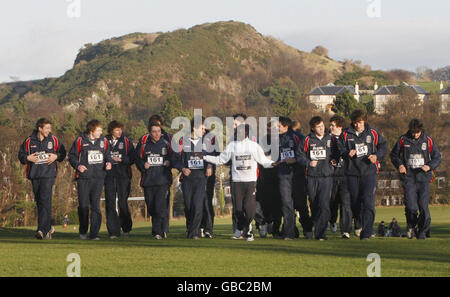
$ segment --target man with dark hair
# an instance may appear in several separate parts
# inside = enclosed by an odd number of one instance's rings
[[[111,121],[108,126],[108,134],[106,137],[109,143],[111,150],[111,156],[113,160],[112,169],[108,171],[105,180],[105,205],[107,228],[111,239],[117,238],[120,234],[121,228],[123,232],[123,236],[128,237],[132,227],[132,220],[130,211],[128,205],[128,198],[130,193],[131,179],[132,175],[131,166],[134,162],[135,156],[135,151],[132,141],[127,137],[123,135],[123,124],[117,121]],[[116,210],[116,197],[118,202],[119,215]]]
[[[203,118],[201,122],[197,123],[193,120],[191,122],[191,137],[180,140],[180,152],[174,154],[174,167],[178,169],[182,174],[182,189],[185,207],[185,211],[187,234],[187,238],[195,239],[199,239],[201,235],[200,229],[203,215],[203,208],[205,204],[206,188],[206,177],[212,175],[212,165],[204,161],[204,156],[206,156],[211,149],[206,147],[206,143],[201,140],[205,131]],[[210,233],[208,237],[212,238]]]
[[[347,185],[347,180],[345,176],[344,165],[344,161],[341,156],[333,165],[333,183],[330,208],[331,212],[330,220],[331,232],[337,232],[337,225],[338,211],[340,207],[340,217],[339,222],[342,238],[349,239],[352,228],[352,217],[350,195]],[[345,124],[344,118],[338,115],[335,115],[330,118],[330,130],[333,142],[337,146],[340,138],[343,132],[343,128]]]
[[[385,139],[376,129],[371,127],[367,122],[367,115],[365,111],[361,110],[354,110],[350,116],[351,124],[349,128],[343,132],[340,143],[342,144],[341,149],[342,156],[346,162],[346,172],[348,187],[350,193],[352,213],[355,220],[355,235],[360,237],[361,240],[368,240],[373,235],[373,227],[375,216],[375,192],[378,172],[380,168],[379,164],[387,153],[387,143]]]
[[[237,129],[237,136],[236,140],[228,144],[223,152],[218,156],[205,156],[203,160],[218,165],[227,164],[231,159],[232,185],[232,190],[235,204],[233,206],[236,210],[236,215],[238,220],[236,229],[233,239],[242,239],[247,236],[247,241],[253,241],[254,237],[249,228],[254,218],[256,209],[256,200],[255,196],[257,176],[257,164],[259,163],[266,167],[270,167],[275,163],[266,157],[263,150],[259,144],[249,139],[249,132],[250,128],[248,124],[241,124]]]
[[[19,150],[18,157],[22,164],[27,165],[26,176],[31,182],[38,212],[38,227],[36,233],[36,239],[50,239],[55,230],[51,225],[52,195],[54,182],[57,175],[57,165],[55,161],[62,162],[66,156],[66,151],[62,143],[59,142],[58,138],[51,133],[51,123],[47,118],[42,118],[37,121],[35,129],[29,137],[25,139]]]
[[[287,117],[279,117],[279,159],[281,162],[278,168],[279,186],[281,201],[283,221],[282,237],[286,240],[290,240],[296,238],[296,224],[294,206],[294,183],[298,181],[294,181],[294,174],[296,163],[296,153],[301,140],[290,128],[293,122]],[[305,236],[310,233],[309,237],[311,237],[312,225],[308,226],[303,226]]]
[[[326,231],[330,217],[330,202],[332,187],[332,176],[333,172],[332,163],[336,160],[339,155],[337,148],[330,135],[326,131],[323,119],[318,116],[314,116],[310,121],[311,133],[307,136],[298,149],[297,159],[300,164],[306,167],[307,183],[307,189],[311,205],[312,215],[312,219],[314,223],[314,237],[318,240],[327,240]]]
[[[167,209],[167,194],[171,180],[171,174],[170,170],[172,154],[170,142],[162,137],[161,126],[156,122],[152,122],[149,126],[149,133],[141,137],[136,148],[136,165],[142,175],[140,184],[144,190],[145,201],[147,205],[148,211],[152,218],[152,236],[158,240],[165,238],[164,229],[164,223],[168,214]]]
[[[392,163],[399,171],[404,191],[405,212],[407,223],[407,235],[410,240],[414,235],[419,239],[425,239],[430,227],[431,221],[431,217],[428,205],[430,197],[430,182],[432,179],[432,170],[434,170],[441,164],[441,155],[437,146],[432,139],[424,131],[423,123],[417,119],[412,119],[409,124],[409,128],[408,132],[400,137],[391,151],[390,156]]]
[[[98,234],[101,226],[102,218],[100,207],[100,197],[102,193],[106,171],[112,170],[112,161],[110,147],[108,140],[102,134],[102,125],[99,121],[94,119],[88,122],[85,132],[75,140],[69,153],[69,161],[71,165],[76,171],[75,175],[78,185],[78,212],[80,224],[79,231],[81,240],[87,240],[87,233],[89,225],[89,208],[91,209],[90,220],[90,234],[89,238],[93,240],[99,240]]]
[[[163,139],[170,143],[172,139],[172,135],[171,135],[163,129],[164,122],[162,116],[158,114],[154,114],[149,118],[148,125],[148,130],[150,133],[150,128],[153,123],[158,123],[161,128],[161,134]],[[167,214],[163,219],[163,230],[164,234],[163,237],[167,239],[167,234],[169,233],[169,229],[170,209],[170,195],[171,197],[170,191],[173,180],[173,176],[170,170],[170,180],[169,187],[167,193],[167,204],[166,206]]]

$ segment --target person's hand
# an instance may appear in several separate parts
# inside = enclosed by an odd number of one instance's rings
[[[422,166],[421,169],[425,172],[427,172],[431,170],[430,166],[426,165]]]
[[[317,166],[318,162],[317,160],[314,160],[310,162],[309,166],[314,168],[315,167]]]
[[[399,169],[399,173],[402,174],[406,174],[407,172],[407,170],[405,166],[404,165],[400,165]]]
[[[112,164],[110,162],[106,162],[106,170],[111,170],[112,168]]]
[[[82,165],[79,165],[77,169],[80,173],[84,173],[87,169],[88,170],[86,166]]]
[[[336,167],[337,166],[337,162],[333,159],[334,160],[330,160],[332,161],[330,162],[333,167]]]
[[[285,161],[287,164],[292,164],[296,163],[296,159],[292,158],[286,158]]]
[[[113,160],[118,163],[122,162],[122,159],[119,157],[115,157],[117,156],[111,158],[113,159]]]
[[[47,155],[49,155],[49,158],[47,160],[47,165],[49,165],[53,163],[55,160],[56,162],[57,156],[58,155],[51,153]]]
[[[27,160],[30,162],[35,163],[39,161],[38,154],[36,153],[32,154],[31,154],[27,156]]]
[[[350,150],[349,154],[349,158],[350,156],[351,158],[356,155],[357,151],[353,149],[354,150]]]
[[[170,161],[166,160],[165,162],[164,160],[163,166],[168,167],[170,166]]]
[[[280,160],[276,162],[274,162],[272,163],[272,167],[276,167],[277,166],[281,163],[283,162]]]
[[[185,176],[189,176],[191,174],[191,170],[187,168],[184,168],[183,167],[182,172]]]
[[[145,162],[144,167],[145,169],[149,169],[150,168],[150,164],[147,162]]]
[[[208,164],[205,175],[208,177],[212,176],[212,171],[213,173],[212,166],[213,165]]]
[[[377,161],[377,156],[374,154],[371,155],[367,158],[369,159],[371,163],[375,164]]]

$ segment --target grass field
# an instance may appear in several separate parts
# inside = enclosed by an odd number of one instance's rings
[[[57,225],[53,241],[39,241],[34,238],[34,228],[0,228],[0,276],[66,276],[66,269],[69,264],[66,260],[68,253],[78,253],[81,258],[81,276],[227,276],[366,276],[367,263],[366,258],[369,253],[378,253],[381,258],[381,276],[450,276],[450,207],[435,206],[431,208],[432,220],[432,238],[422,241],[403,238],[377,238],[367,241],[361,241],[354,237],[349,240],[342,240],[337,233],[328,233],[329,240],[324,242],[301,239],[290,241],[269,238],[261,239],[257,236],[254,242],[231,240],[231,218],[217,219],[215,227],[216,237],[212,239],[190,240],[184,238],[184,220],[171,221],[171,231],[169,239],[158,241],[150,237],[150,223],[136,223],[133,231],[130,237],[111,240],[107,238],[106,227],[102,226],[101,241],[81,241],[72,226],[66,230]],[[377,208],[376,226],[381,219],[388,223],[395,216],[405,230],[404,210],[400,207]]]

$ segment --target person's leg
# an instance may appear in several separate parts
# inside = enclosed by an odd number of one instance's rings
[[[352,227],[352,214],[350,194],[348,190],[347,181],[345,178],[342,178],[339,183],[338,193],[340,204],[340,217],[339,221],[341,233],[351,233]]]
[[[339,186],[339,182],[338,178],[333,178],[333,182],[331,195],[330,202],[330,222],[331,224],[335,224],[337,222],[339,205]]]
[[[215,174],[211,175],[213,176],[207,177],[206,186],[206,196],[204,200],[204,202],[202,224],[201,228],[203,228],[205,233],[206,232],[207,232],[212,235],[213,233],[214,219],[215,215],[213,203],[214,192],[215,182]]]
[[[360,177],[354,176],[347,176],[347,185],[350,196],[350,199],[352,214],[355,224],[355,230],[361,229],[362,228],[361,223],[361,207],[360,186]]]
[[[308,177],[307,182],[307,189],[311,207],[311,217],[314,227],[314,236],[316,239],[320,238],[320,234],[318,226],[319,213],[320,209],[319,210],[318,188],[319,184],[318,183],[318,178],[312,177]]]
[[[256,182],[250,182],[246,183],[246,188],[245,195],[243,203],[245,210],[245,216],[243,224],[245,226],[249,226],[252,222],[255,216],[256,210]],[[248,233],[247,227],[246,227],[243,234],[249,236]]]
[[[105,203],[106,223],[109,236],[120,236],[120,222],[119,217],[116,210],[116,194],[118,189],[117,184],[118,180],[114,177],[108,175],[105,179]]]
[[[33,194],[34,192],[34,199],[36,203],[38,220],[38,226],[36,232],[41,231],[45,237],[46,232],[45,234],[43,230],[44,228],[44,211],[43,202],[41,197],[41,193],[40,189],[41,185],[41,179],[33,179],[32,181],[31,179]]]
[[[78,204],[79,228],[79,233],[82,235],[86,235],[88,230],[89,224],[89,180],[87,179],[78,179],[77,183],[78,187]]]
[[[232,190],[233,192],[232,197],[233,195],[235,201],[234,207],[234,211],[236,214],[237,221],[236,230],[240,230],[241,232],[244,228],[245,216],[244,210],[243,203],[245,195],[245,183],[241,182],[233,182]],[[245,227],[248,229],[248,226]]]
[[[407,225],[407,230],[415,228],[418,222],[418,213],[419,209],[418,200],[418,190],[415,183],[413,181],[405,180],[404,182],[403,180],[404,198],[405,210],[405,214]]]
[[[155,235],[159,235],[164,238],[164,230],[163,223],[166,218],[167,214],[167,197],[168,185],[164,185],[162,186],[158,186],[154,187],[154,206],[155,210],[154,215],[154,231]]]
[[[103,191],[104,179],[90,179],[90,195],[91,211],[91,215],[90,238],[92,239],[98,237],[98,233],[99,233],[102,221],[102,216],[100,206],[100,201],[101,195]]]
[[[232,202],[232,224],[233,232],[235,232],[237,230],[242,230],[238,228],[238,219],[236,211],[237,207],[236,206],[236,199],[233,193],[234,193],[234,189],[233,189],[235,182],[230,182],[230,190],[232,194],[231,196]]]
[[[283,225],[282,236],[285,238],[291,238],[291,239],[295,238],[295,218],[294,205],[292,195],[292,181],[293,175],[286,177],[280,177],[279,181],[280,189],[281,203],[281,207],[283,218]]]
[[[310,232],[312,232],[313,224],[309,211],[307,200],[306,178],[305,178],[304,174],[298,174],[294,176],[294,181],[293,185],[294,189],[293,194],[294,192],[294,208],[299,211],[299,221],[301,225],[303,230],[303,234],[305,235]]]
[[[206,193],[206,178],[202,178],[195,181],[195,184],[193,190],[193,195],[191,201],[191,224],[188,230],[188,238],[200,237],[200,227],[203,213],[203,209]]]
[[[362,229],[360,237],[361,239],[370,238],[373,233],[373,226],[375,218],[375,199],[376,181],[377,175],[369,175],[361,179],[361,188],[360,188],[362,199],[362,208],[361,212],[362,216],[361,215],[362,221]]]
[[[154,196],[152,187],[144,187],[144,194],[145,202],[147,206],[147,215],[151,216],[152,218],[152,236],[156,235],[154,232],[154,211],[155,213],[154,206]]]
[[[425,239],[428,232],[430,228],[431,220],[431,215],[429,209],[430,186],[431,183],[425,182],[418,185],[418,189],[419,193],[418,192],[419,199],[418,203],[420,212],[418,220],[418,233],[417,238],[421,239]]]
[[[186,226],[187,236],[190,229],[192,218],[192,201],[194,192],[195,182],[192,181],[187,179],[184,179],[182,183],[182,189],[184,201],[184,210],[186,222]]]
[[[52,205],[52,201],[53,187],[55,180],[54,178],[45,178],[41,180],[40,188],[40,192],[41,208],[42,208],[41,212],[42,220],[41,225],[42,223],[41,230],[45,236],[51,229],[51,225]]]
[[[118,199],[120,224],[123,232],[128,233],[132,230],[132,219],[130,210],[128,204],[128,199],[130,192],[131,183],[130,179],[119,179],[117,182]]]
[[[326,238],[326,232],[330,218],[330,202],[331,194],[333,183],[333,179],[330,177],[321,177],[317,179],[317,197],[316,195],[317,203],[317,215],[316,220],[315,231],[316,239],[322,239]]]

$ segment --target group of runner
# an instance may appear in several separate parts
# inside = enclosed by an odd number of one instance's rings
[[[110,122],[105,137],[101,122],[93,119],[87,123],[85,132],[76,138],[68,154],[69,163],[75,170],[78,192],[79,239],[98,240],[102,219],[100,200],[104,188],[106,204],[105,210],[108,234],[111,239],[129,236],[132,229],[132,220],[127,201],[129,196],[132,176],[131,166],[135,164],[141,174],[140,184],[143,190],[148,211],[152,219],[152,237],[158,240],[167,238],[169,231],[169,212],[170,190],[173,179],[172,168],[178,169],[180,175],[186,220],[186,238],[213,238],[214,212],[213,203],[216,165],[229,165],[232,202],[233,239],[254,240],[253,220],[262,238],[270,234],[275,238],[291,240],[300,236],[296,223],[296,210],[306,239],[327,240],[326,232],[329,224],[332,232],[336,232],[339,212],[339,228],[343,239],[350,239],[352,232],[361,239],[366,240],[372,238],[375,215],[375,192],[380,163],[388,153],[387,142],[380,132],[368,124],[365,110],[355,110],[350,116],[351,123],[347,128],[343,117],[334,114],[327,124],[319,115],[310,119],[310,133],[305,136],[298,130],[298,124],[285,117],[269,123],[266,135],[259,135],[269,144],[275,133],[278,141],[278,156],[271,159],[271,151],[264,151],[247,122],[245,114],[234,114],[235,137],[219,154],[215,137],[205,129],[204,119],[192,121],[190,135],[179,140],[175,150],[172,146],[172,136],[163,130],[163,119],[158,115],[151,116],[148,123],[148,133],[142,136],[136,145],[123,133],[124,125],[117,121]],[[390,153],[390,159],[399,172],[403,186],[408,238],[425,239],[430,229],[431,218],[428,206],[432,173],[440,164],[441,156],[435,143],[424,131],[423,123],[417,119],[412,119],[405,134],[400,137]],[[31,180],[38,213],[37,239],[51,239],[55,230],[51,225],[51,208],[53,187],[57,173],[57,162],[62,162],[67,154],[63,144],[51,132],[51,123],[48,119],[40,118],[31,136],[25,139],[19,151],[19,161],[27,167],[27,178]],[[118,201],[118,213],[116,209],[116,197]]]

